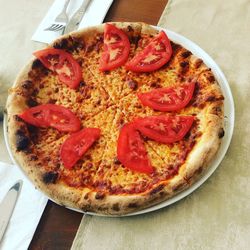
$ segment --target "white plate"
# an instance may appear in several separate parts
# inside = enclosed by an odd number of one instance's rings
[[[190,194],[205,182],[209,178],[219,165],[223,159],[225,155],[230,144],[233,132],[234,124],[234,103],[230,88],[228,83],[223,73],[219,67],[211,57],[203,50],[197,45],[193,42],[183,36],[176,33],[172,31],[163,29],[167,34],[172,41],[181,45],[192,52],[193,54],[202,59],[207,66],[211,69],[220,85],[222,91],[225,98],[224,103],[225,127],[225,134],[218,152],[213,160],[204,176],[195,183],[189,188],[180,193],[173,197],[165,201],[153,206],[139,211],[125,215],[123,216],[130,216],[142,214],[154,211],[165,207],[176,202]],[[10,149],[9,143],[7,137],[7,120],[5,116],[4,123],[4,132],[5,140],[7,147],[9,153],[14,163],[18,165],[15,160]],[[109,216],[100,214],[88,212],[88,214],[92,215],[103,216]],[[70,208],[69,209],[83,213],[83,211]],[[161,28],[157,27],[157,29],[162,30]],[[116,216],[111,216],[109,217],[118,217]]]

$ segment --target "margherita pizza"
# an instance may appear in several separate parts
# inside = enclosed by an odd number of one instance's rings
[[[110,23],[89,28],[63,36],[43,50],[34,52],[35,58],[22,70],[9,94],[7,106],[9,140],[12,152],[19,165],[37,187],[58,203],[71,208],[103,214],[120,215],[140,210],[164,201],[186,189],[200,178],[206,170],[209,162],[214,158],[224,134],[223,125],[223,97],[220,87],[211,70],[202,61],[182,46],[169,40],[166,33],[143,23]]]

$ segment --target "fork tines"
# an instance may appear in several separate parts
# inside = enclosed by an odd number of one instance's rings
[[[64,28],[66,26],[62,24],[52,24],[51,26],[43,30],[48,31],[58,31]]]

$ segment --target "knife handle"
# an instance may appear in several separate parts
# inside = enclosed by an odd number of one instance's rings
[[[79,8],[74,14],[72,18],[72,20],[74,19],[78,19],[78,22],[75,24],[79,25],[79,23],[80,23],[83,16],[89,4],[90,0],[84,0],[82,4]]]
[[[81,5],[78,9],[73,15],[68,24],[66,25],[64,33],[66,34],[71,32],[77,29],[80,23],[87,8],[89,4],[90,0],[84,0]]]
[[[64,4],[63,11],[64,12],[66,13],[67,8],[70,1],[71,0],[66,0]]]

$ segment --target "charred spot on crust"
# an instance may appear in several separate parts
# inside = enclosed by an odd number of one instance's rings
[[[215,81],[215,77],[212,75],[211,74],[208,78],[208,80],[210,83]]]
[[[138,82],[135,80],[129,77],[126,77],[126,82],[129,88],[133,90],[136,90],[138,87]]]
[[[133,32],[135,30],[131,27],[133,26],[128,25],[127,28],[128,32]]]
[[[196,96],[200,93],[201,87],[198,81],[197,83],[196,81],[195,86],[193,96]]]
[[[66,39],[61,39],[61,40],[56,42],[53,46],[55,49],[67,49],[68,45],[68,40]]]
[[[56,100],[51,98],[50,98],[48,102],[50,104],[55,104],[56,102]]]
[[[86,193],[84,197],[84,198],[86,201],[89,197],[89,193]]]
[[[83,81],[81,81],[79,85],[79,87],[85,87],[86,85],[87,84]]]
[[[34,61],[32,66],[33,68],[28,73],[28,77],[32,80],[38,81],[36,80],[41,80],[42,75],[44,75],[44,76],[48,75],[51,71],[48,69],[47,69],[38,59]]]
[[[195,63],[195,68],[198,69],[201,65],[203,62],[203,60],[202,59],[198,59]]]
[[[220,128],[218,135],[219,139],[220,138],[224,137],[225,132],[223,128]]]
[[[139,41],[141,38],[141,36],[139,35],[135,36],[131,36],[130,39],[130,43],[135,44],[136,49],[138,46]]]
[[[101,99],[98,99],[95,103],[95,107],[100,105],[101,103]]]
[[[38,127],[34,126],[30,124],[27,124],[27,128],[29,132],[30,133],[34,133],[35,135],[38,131]]]
[[[30,158],[31,161],[35,161],[38,160],[38,156],[36,155],[31,155]]]
[[[38,59],[35,59],[32,64],[31,68],[33,69],[37,69],[38,68],[43,67],[43,66],[42,62]]]
[[[212,110],[212,114],[218,115],[218,116],[222,115],[222,110],[220,106],[215,106]]]
[[[37,96],[38,92],[39,94],[39,90],[40,89],[36,88],[32,91],[31,96],[33,96],[33,97]]]
[[[22,121],[23,121],[18,115],[14,115],[14,119],[19,122]]]
[[[91,206],[89,204],[85,204],[81,209],[83,212],[87,212],[91,211]],[[99,210],[101,210],[100,208]]]
[[[84,49],[85,45],[83,40],[79,38],[71,36],[69,37],[70,45],[72,45],[68,47],[71,47],[67,49],[71,51],[76,50],[80,50]]]
[[[158,186],[150,191],[150,195],[153,195],[157,193],[163,189],[164,187],[164,185],[162,184]]]
[[[54,43],[53,47],[57,49],[63,49],[70,53],[72,53],[74,51],[80,50],[84,48],[84,44],[83,41],[77,38],[75,38],[71,36],[68,37],[70,38],[65,38],[60,40],[55,43]]]
[[[32,98],[28,98],[30,99],[26,100],[26,104],[30,107],[34,107],[38,105],[38,102]]]
[[[121,164],[121,163],[117,157],[115,157],[113,162],[115,162],[113,163],[117,165]]]
[[[195,170],[194,175],[200,175],[201,174],[203,170],[202,166],[199,167],[199,168]]]
[[[59,88],[57,86],[54,90],[55,93],[58,93],[59,92]]]
[[[138,206],[139,205],[135,202],[131,203],[129,203],[128,206],[128,208],[137,208]]]
[[[216,101],[216,97],[214,96],[208,96],[206,100],[208,102],[212,102]]]
[[[107,71],[103,71],[103,74],[108,75],[110,74],[110,71],[106,70]]]
[[[26,80],[22,82],[22,87],[25,89],[30,89],[31,88],[33,84],[32,81],[28,80]]]
[[[95,199],[100,200],[104,199],[105,195],[103,192],[97,192],[95,196]]]
[[[189,66],[189,62],[185,61],[181,62],[180,63],[180,67],[185,68],[188,66]]]
[[[171,42],[171,46],[173,51],[176,51],[182,48],[181,47],[180,45],[175,43],[171,41],[170,44]]]
[[[155,82],[150,83],[150,87],[155,88],[161,88],[161,84],[160,86],[159,82],[153,81]]]
[[[184,140],[188,140],[191,134],[191,131],[189,130],[184,137]]]
[[[135,90],[138,88],[138,84],[137,81],[130,79],[126,81],[128,82],[127,83],[130,89]]]
[[[189,68],[189,62],[187,61],[182,61],[184,62],[180,62],[179,66],[180,65],[179,73],[180,72],[182,74],[186,74],[188,72]]]
[[[181,183],[177,185],[178,186],[173,187],[173,191],[181,191],[186,185],[186,183]]]
[[[160,196],[164,196],[165,194],[164,190],[163,192],[162,190],[159,194]]]
[[[168,178],[176,175],[177,173],[178,175],[179,165],[180,164],[174,164],[176,165],[170,164],[168,167]],[[185,155],[184,154],[183,158],[187,157]]]
[[[85,155],[85,159],[89,160],[93,160],[92,159],[91,155],[87,154]]]
[[[80,66],[83,66],[84,62],[84,58],[78,58],[77,61]]]
[[[140,104],[135,104],[134,107],[140,109],[142,109],[143,106]]]
[[[181,57],[184,58],[185,58],[189,57],[192,53],[189,51],[183,51],[185,52],[181,53]]]
[[[120,207],[118,203],[114,203],[116,204],[113,204],[112,209],[115,211],[120,211]]]
[[[19,129],[16,132],[16,145],[17,151],[19,151],[26,150],[28,147],[30,143],[30,141],[28,137],[23,130]]]
[[[56,172],[50,171],[46,173],[45,173],[42,178],[43,182],[46,184],[55,184],[58,178],[58,173]]]

